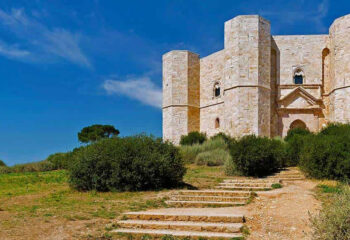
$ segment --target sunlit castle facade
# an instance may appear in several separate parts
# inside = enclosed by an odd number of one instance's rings
[[[163,57],[163,138],[177,144],[182,136],[192,131],[199,131],[211,136],[221,132],[237,137],[250,134],[272,137],[277,136],[285,136],[288,130],[295,127],[303,127],[315,132],[319,130],[329,122],[350,122],[350,15],[336,19],[331,26],[328,35],[302,35],[272,36],[270,32],[270,22],[257,15],[246,15],[233,18],[225,23],[225,38],[224,49],[203,58],[196,54],[185,50],[176,50],[166,53]]]

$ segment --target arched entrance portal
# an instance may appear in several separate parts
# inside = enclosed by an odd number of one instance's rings
[[[307,127],[305,123],[301,120],[296,120],[292,122],[290,126],[290,130],[296,128],[308,129],[307,128]]]

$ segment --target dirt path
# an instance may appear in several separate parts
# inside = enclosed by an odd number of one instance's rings
[[[312,190],[318,184],[308,180],[304,180],[288,184],[281,189],[265,192],[260,192],[258,198],[252,203],[242,208],[246,210],[247,224],[250,229],[250,235],[248,240],[290,240],[309,239],[307,234],[310,230],[309,223],[309,213],[314,214],[320,209],[321,203],[315,199]]]

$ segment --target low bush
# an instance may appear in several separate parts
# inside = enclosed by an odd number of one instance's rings
[[[180,152],[183,159],[185,163],[198,163],[202,165],[207,164],[202,162],[202,160],[206,159],[206,162],[209,161],[208,157],[214,157],[210,162],[214,163],[215,161],[217,164],[222,163],[219,165],[224,165],[224,162],[227,158],[228,150],[228,145],[223,138],[219,137],[214,138],[206,141],[202,144],[186,145],[180,147]],[[221,155],[225,157],[225,159],[219,160],[214,156],[216,155],[209,153],[214,151],[219,152]],[[227,154],[224,154],[224,152],[227,152]],[[200,159],[197,161],[198,157]],[[202,155],[199,157],[197,156]],[[217,151],[220,150],[222,151]]]
[[[261,137],[257,137],[253,135],[249,135],[241,138],[235,143],[230,145],[231,163],[226,164],[225,172],[229,175],[235,174],[232,171],[238,172],[245,176],[259,176],[259,177],[268,175],[277,171],[283,164],[284,159],[285,159],[283,147],[284,147],[282,142],[277,140],[270,140],[269,138]]]
[[[10,167],[4,166],[0,166],[0,174],[12,173],[10,172],[12,172]]]
[[[209,151],[202,152],[197,155],[195,161],[196,165],[217,166],[225,165],[223,164],[227,161],[230,161],[231,157],[228,151],[224,149],[216,148],[218,149],[216,149]]]
[[[185,135],[181,136],[180,145],[186,145],[201,144],[207,140],[207,138],[205,134],[204,133],[196,132],[191,132],[187,135]]]
[[[210,139],[213,140],[218,139],[216,138],[222,139],[224,140],[226,144],[230,144],[231,142],[235,141],[235,139],[228,135],[224,133],[221,132],[211,137]]]
[[[313,233],[312,240],[333,240],[338,239],[345,240],[350,239],[350,186],[345,186],[347,187],[343,187],[342,191],[332,194],[334,194],[331,200],[328,204],[324,204],[323,208],[318,215],[311,218]]]
[[[350,124],[335,123],[331,123],[326,127],[321,130],[319,134],[321,135],[330,136],[350,136]]]
[[[177,186],[182,180],[185,170],[183,162],[177,148],[169,143],[164,143],[159,139],[155,139],[151,137],[140,135],[140,136],[120,138],[105,139],[82,148],[76,156],[76,159],[70,168],[70,182],[73,187],[79,190],[118,191],[127,191],[146,190],[166,188]]]
[[[47,171],[56,170],[51,162],[45,160],[43,161],[35,162],[23,164],[17,164],[10,168],[11,172],[17,173],[28,172],[42,172]]]
[[[69,169],[70,164],[72,164],[75,158],[75,154],[80,150],[80,148],[76,148],[71,152],[63,153],[59,153],[51,154],[46,160],[51,163],[52,163],[54,169]]]
[[[350,135],[331,135],[319,134],[315,136],[310,136],[306,137],[304,146],[302,149],[300,156],[300,168],[309,176],[315,178],[321,179],[323,178],[339,180],[346,180],[350,179]]]
[[[6,168],[6,164],[1,160],[0,161],[0,167],[4,167],[5,166]]]
[[[297,166],[299,163],[300,159],[300,155],[302,148],[305,144],[305,137],[312,134],[309,130],[300,128],[295,128],[290,130],[289,130],[286,137],[285,136],[286,148],[286,152],[287,160],[286,165],[289,166]]]

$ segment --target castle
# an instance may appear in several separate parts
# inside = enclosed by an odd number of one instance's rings
[[[193,131],[203,132],[210,136],[223,132],[235,137],[251,134],[270,137],[285,136],[290,128],[301,127],[317,132],[329,122],[350,122],[350,15],[336,19],[331,26],[328,35],[296,35],[272,36],[270,32],[270,22],[257,15],[245,15],[235,17],[225,23],[224,49],[203,58],[196,54],[185,50],[179,50],[171,51],[163,55],[163,139],[178,144],[181,136]]]

